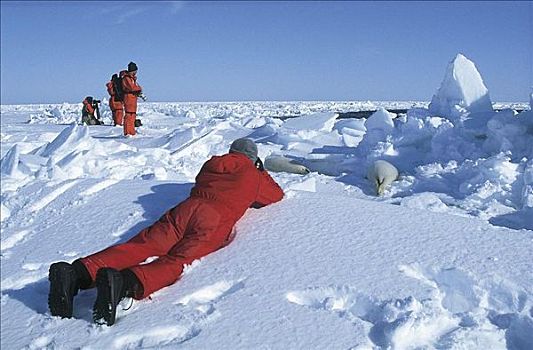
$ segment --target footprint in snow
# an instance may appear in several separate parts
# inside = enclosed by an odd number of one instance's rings
[[[196,336],[199,332],[194,327],[178,325],[170,325],[168,326],[163,326],[150,328],[143,332],[130,333],[117,336],[112,343],[111,348],[116,349],[126,349],[151,348],[155,349],[172,344],[175,345],[185,342]]]
[[[190,294],[183,297],[174,304],[176,304],[190,310],[194,310],[194,312],[197,316],[198,319],[206,319],[207,316],[211,316],[218,317],[215,306],[216,303],[223,298],[243,288],[244,284],[243,280],[238,280],[236,281],[221,281],[211,285],[202,288]]]
[[[467,273],[456,268],[435,270],[423,269],[416,265],[400,266],[400,270],[407,276],[414,278],[431,287],[430,297],[420,301],[411,296],[402,299],[380,300],[364,294],[349,286],[316,287],[287,293],[286,297],[289,302],[316,310],[332,312],[352,323],[366,332],[368,343],[356,346],[402,349],[422,347],[451,348],[460,344],[464,345],[469,344],[476,348],[533,349],[533,309],[530,301],[532,297],[522,289],[498,277],[494,277],[489,280],[479,281]]]
[[[215,308],[216,303],[225,297],[234,293],[244,287],[243,279],[235,281],[221,281],[211,285],[202,288],[190,294],[183,297],[173,304],[181,308],[181,316],[179,324],[159,326],[149,328],[142,332],[130,333],[118,336],[114,340],[111,347],[115,349],[157,348],[184,343],[200,334],[204,326],[222,316]]]
[[[224,297],[237,291],[243,288],[244,286],[243,280],[239,280],[237,281],[221,281],[206,287],[202,288],[197,291],[186,296],[180,299],[177,303],[186,306],[197,306],[211,304],[215,303]]]

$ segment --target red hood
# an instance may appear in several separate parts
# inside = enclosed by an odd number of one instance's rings
[[[251,163],[251,160],[243,154],[237,153],[229,153],[222,156],[213,156],[205,165],[205,170],[213,173],[222,174],[237,173],[240,171],[250,167]]]
[[[229,153],[221,156],[214,156],[204,164],[196,179],[196,183],[191,192],[191,197],[202,198],[208,200],[213,200],[214,203],[223,203],[219,206],[225,215],[235,221],[242,216],[247,209],[255,203],[259,206],[263,206],[280,200],[283,196],[283,192],[266,171],[258,171],[251,160],[245,155],[241,153]]]

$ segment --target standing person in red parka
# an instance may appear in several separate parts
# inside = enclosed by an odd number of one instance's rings
[[[80,288],[85,289],[96,284],[97,296],[93,309],[93,320],[98,323],[114,324],[117,304],[125,297],[141,299],[162,288],[176,282],[182,273],[184,266],[229,244],[233,238],[235,224],[250,207],[259,208],[281,200],[284,195],[282,190],[263,167],[261,160],[257,156],[257,146],[252,140],[244,138],[233,141],[228,154],[213,157],[205,163],[196,178],[196,185],[191,189],[190,197],[163,215],[156,223],[145,229],[125,243],[112,246],[92,255],[76,260],[72,263],[60,262],[52,264],[49,271],[50,290],[48,300],[50,311],[53,316],[72,317],[73,309],[73,298]],[[142,264],[147,258],[154,256],[159,257],[150,263]]]
[[[124,73],[122,77],[122,88],[124,95],[123,99],[124,99],[125,116],[124,121],[124,135],[136,135],[135,124],[137,109],[137,97],[143,96],[141,86],[137,84],[137,78],[136,76],[138,68],[134,62],[129,62],[127,71],[123,71]]]
[[[118,80],[118,74],[113,74],[110,81],[106,84],[107,90],[110,96],[109,103],[110,108],[112,112],[113,121],[115,126],[118,125],[123,126],[124,110],[124,106],[122,100],[122,96],[117,96],[117,89],[115,85]]]

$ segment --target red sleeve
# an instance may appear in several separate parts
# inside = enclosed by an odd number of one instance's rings
[[[122,79],[122,84],[124,92],[130,93],[134,93],[141,92],[142,88],[138,85],[134,79],[129,76],[124,76],[123,81]]]
[[[114,92],[113,83],[111,81],[106,84],[106,85],[108,93],[110,96],[114,96]]]
[[[258,195],[253,206],[255,208],[261,207],[280,201],[284,195],[283,191],[280,187],[271,177],[266,170],[260,172],[260,183],[259,188]]]
[[[91,104],[90,104],[85,100],[83,103],[86,108],[86,109],[89,114],[93,114],[94,113],[94,109]]]

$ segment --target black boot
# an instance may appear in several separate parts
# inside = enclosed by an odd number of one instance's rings
[[[96,279],[97,297],[93,307],[93,319],[95,323],[102,324],[106,324],[111,327],[115,322],[117,304],[125,297],[124,282],[122,276],[118,270],[111,268],[102,268],[97,271]]]
[[[73,313],[73,297],[78,293],[79,285],[78,277],[74,268],[71,264],[64,262],[59,262],[51,265],[49,269],[49,275],[50,287],[48,299],[49,308],[52,316],[59,316],[63,318],[71,318]]]
[[[64,262],[60,262],[52,264],[49,269],[49,275],[50,287],[48,301],[49,306],[52,316],[60,316],[63,318],[71,318],[73,313],[73,297],[77,294],[79,289],[89,288],[92,283],[91,277],[84,264],[78,259],[71,264]]]
[[[116,309],[121,300],[126,297],[136,297],[143,294],[143,289],[141,284],[136,276],[131,270],[127,269],[121,271],[111,268],[103,268],[97,271],[96,279],[97,297],[93,309],[93,319],[95,323],[102,324],[106,324],[110,326],[114,324],[116,319]]]

